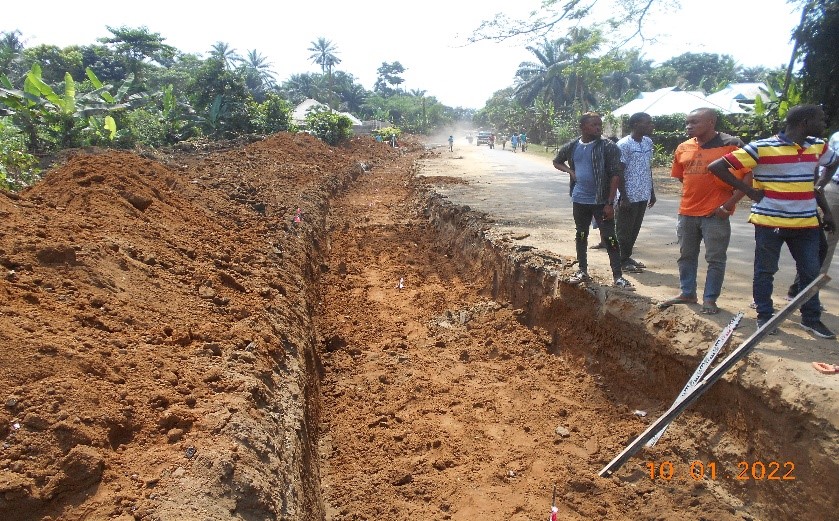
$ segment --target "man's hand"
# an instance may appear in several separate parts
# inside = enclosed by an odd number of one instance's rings
[[[724,206],[720,206],[710,215],[719,219],[727,219],[729,218],[731,214]]]
[[[832,214],[824,214],[822,217],[822,225],[823,229],[827,232],[834,233],[836,230],[835,222]]]
[[[651,193],[647,208],[652,208],[655,204],[657,200],[655,194],[653,193]]]
[[[604,220],[613,220],[615,211],[614,212],[614,207],[610,204],[606,204],[604,207]]]
[[[760,202],[764,197],[764,191],[761,189],[750,188],[745,194],[752,200],[755,202]]]

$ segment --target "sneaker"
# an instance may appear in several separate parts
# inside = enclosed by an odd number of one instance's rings
[[[833,339],[837,336],[825,326],[821,321],[817,321],[817,322],[809,324],[801,323],[799,324],[801,328],[805,330],[818,337],[826,339]]]
[[[623,277],[620,277],[614,281],[613,287],[624,290],[629,291],[635,291],[636,289],[630,282]]]
[[[761,329],[770,319],[757,319],[757,329]],[[777,333],[777,328],[773,328],[772,330],[768,331],[767,335],[776,335]]]
[[[630,258],[627,261],[628,264],[631,264],[637,267],[642,269],[646,268],[646,265],[641,262],[635,260]]]
[[[589,282],[592,280],[586,271],[579,270],[569,279],[568,283],[575,285],[585,282]]]

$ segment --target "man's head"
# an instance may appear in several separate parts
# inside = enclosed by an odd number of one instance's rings
[[[631,115],[628,121],[630,131],[633,135],[644,136],[648,136],[652,134],[653,128],[653,124],[652,117],[648,114],[643,112],[639,112]]]
[[[593,112],[585,112],[579,119],[579,125],[583,141],[589,141],[600,138],[602,134],[602,119],[599,113]]]
[[[785,120],[786,132],[796,131],[805,136],[820,136],[824,131],[826,127],[825,115],[823,110],[819,105],[805,104],[792,107],[787,113]]]
[[[707,142],[717,134],[715,129],[718,117],[716,111],[710,108],[700,108],[694,110],[689,113],[686,119],[686,130],[689,137],[695,138],[701,143]]]

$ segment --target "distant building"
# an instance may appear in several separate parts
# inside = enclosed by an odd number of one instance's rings
[[[302,128],[305,127],[305,119],[307,114],[312,108],[319,107],[329,108],[328,106],[313,99],[309,98],[297,105],[292,113],[292,120],[294,124]],[[364,123],[349,112],[338,112],[338,114],[345,116],[351,120],[353,127],[353,131],[357,133],[364,127]]]

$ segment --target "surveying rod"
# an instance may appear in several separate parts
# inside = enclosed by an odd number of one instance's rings
[[[598,473],[602,477],[608,477],[617,470],[660,430],[671,422],[695,401],[740,360],[746,356],[759,342],[805,302],[811,298],[819,289],[832,279],[826,274],[820,274],[790,302],[747,339],[692,389],[682,400],[675,403],[669,409]]]

